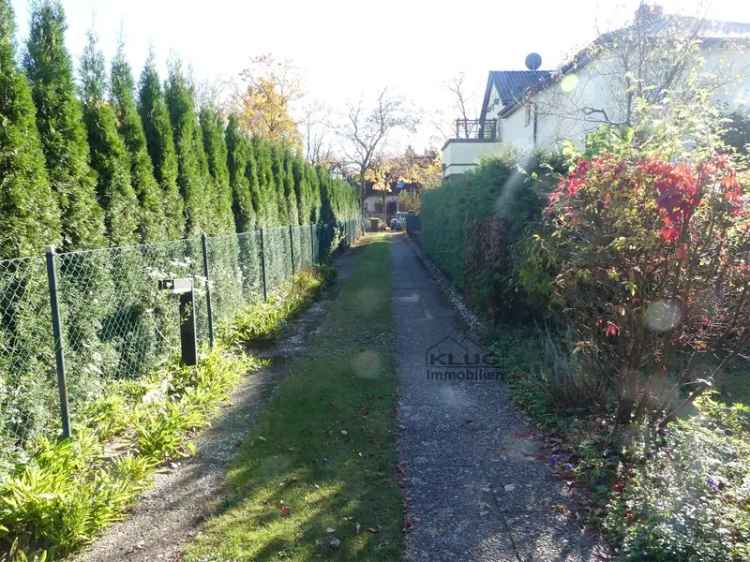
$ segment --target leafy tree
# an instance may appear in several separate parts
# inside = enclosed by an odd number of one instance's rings
[[[138,198],[140,211],[139,222],[139,235],[141,241],[145,243],[167,239],[167,234],[164,204],[160,187],[154,176],[153,166],[149,154],[143,125],[137,109],[134,93],[135,87],[131,69],[124,55],[124,44],[120,43],[117,53],[112,63],[111,76],[111,96],[118,123],[118,130],[129,153],[131,182]]]
[[[89,165],[89,152],[80,104],[75,95],[71,58],[65,47],[64,35],[66,24],[62,5],[56,0],[42,0],[33,6],[31,17],[31,27],[24,63],[32,88],[32,95],[37,111],[37,123],[43,150],[46,158],[48,174],[52,189],[58,194],[62,221],[62,242],[64,250],[98,247],[105,245],[103,212],[96,200],[96,178]]]
[[[229,117],[225,135],[228,154],[227,160],[229,175],[229,181],[232,192],[232,210],[234,215],[237,231],[242,233],[250,231],[254,228],[256,220],[253,198],[255,192],[257,197],[257,186],[258,182],[257,171],[254,154],[246,136],[240,128],[237,116],[233,114]]]
[[[46,172],[44,156],[37,130],[35,111],[28,82],[15,65],[14,33],[15,28],[13,11],[9,0],[0,0],[0,123],[4,125],[0,129],[0,209],[0,257],[9,258],[40,253],[45,245],[58,243],[60,235],[60,213],[56,196],[51,189]]]
[[[213,210],[216,224],[214,228],[215,232],[235,232],[236,228],[232,206],[232,187],[230,183],[230,171],[228,167],[228,149],[225,137],[222,117],[215,109],[207,107],[201,110],[200,117],[204,148],[206,155],[210,174],[213,180],[213,189],[211,195]]]
[[[243,91],[236,103],[241,126],[254,137],[260,137],[288,145],[301,146],[301,138],[296,122],[291,115],[292,106],[302,95],[302,85],[296,68],[288,61],[275,59],[272,55],[268,54],[253,58],[248,67],[240,74],[244,82]]]
[[[211,230],[211,210],[207,188],[211,180],[203,147],[202,136],[196,112],[193,87],[185,75],[179,60],[171,64],[166,90],[166,99],[172,125],[178,164],[177,182],[184,201],[185,231],[188,236]]]
[[[115,112],[111,104],[105,99],[106,77],[104,56],[98,48],[96,35],[90,31],[81,61],[81,72],[83,107],[83,117],[87,128],[92,167],[97,171],[97,191],[99,201],[105,212],[105,223],[107,235],[111,244],[116,246],[123,245],[136,241],[139,224],[139,214],[132,211],[138,208],[138,201],[130,181],[130,161],[128,152],[122,139],[118,133]]]
[[[169,112],[156,67],[153,53],[151,53],[141,74],[139,85],[139,103],[138,108],[142,122],[148,150],[155,177],[161,189],[161,201],[165,217],[165,237],[171,240],[180,238],[184,234],[185,222],[183,212],[183,202],[178,186],[178,164]]]

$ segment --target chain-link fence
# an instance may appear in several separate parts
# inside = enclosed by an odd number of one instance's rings
[[[240,309],[276,289],[293,274],[319,262],[339,246],[350,244],[363,232],[358,220],[334,225],[310,225],[267,228],[246,233],[187,239],[148,245],[109,248],[0,261],[0,473],[11,464],[23,460],[25,443],[39,434],[52,436],[66,432],[65,407],[73,421],[81,406],[106,393],[108,383],[120,379],[139,377],[158,368],[181,349],[181,308],[168,280],[187,279],[193,288],[196,339],[200,345],[209,345],[214,326],[231,320]]]

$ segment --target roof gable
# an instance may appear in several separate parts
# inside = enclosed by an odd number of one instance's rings
[[[494,87],[498,93],[503,107],[508,107],[514,105],[518,102],[523,99],[525,91],[530,88],[535,87],[549,79],[551,75],[551,71],[543,70],[513,70],[511,71],[490,71],[489,74],[480,118],[481,122],[485,120],[492,91]]]

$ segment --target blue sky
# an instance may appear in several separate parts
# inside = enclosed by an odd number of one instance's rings
[[[452,100],[444,84],[457,72],[465,72],[478,114],[481,94],[489,69],[522,69],[526,54],[533,50],[542,54],[545,68],[557,66],[569,55],[595,37],[598,31],[618,26],[631,17],[639,0],[489,1],[466,0],[446,2],[414,0],[321,0],[317,2],[284,0],[213,0],[209,2],[190,0],[63,0],[70,25],[66,40],[76,60],[81,54],[87,30],[94,26],[108,57],[113,53],[122,27],[130,62],[139,74],[150,45],[154,46],[162,67],[170,54],[177,54],[191,66],[197,81],[236,76],[251,56],[268,52],[293,60],[302,70],[308,95],[334,107],[387,86],[406,96],[432,116],[453,114]],[[711,18],[750,22],[750,3],[733,0],[665,0],[661,2],[667,12],[689,14],[704,12]],[[21,41],[28,31],[28,0],[13,0]],[[414,141],[417,146],[429,144],[431,133],[424,129]]]

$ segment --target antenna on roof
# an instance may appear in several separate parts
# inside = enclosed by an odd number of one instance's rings
[[[533,71],[537,70],[541,67],[542,61],[542,57],[537,53],[533,52],[528,54],[525,60],[525,64],[528,69]]]

